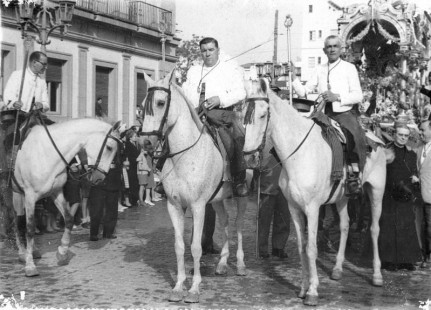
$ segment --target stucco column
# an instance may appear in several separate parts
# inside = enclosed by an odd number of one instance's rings
[[[78,79],[78,117],[86,117],[87,93],[87,69],[88,65],[87,63],[89,46],[79,45],[79,55],[78,60],[79,64]]]
[[[133,103],[134,102],[130,103],[130,95],[131,89],[134,89],[131,87],[130,78],[130,65],[131,55],[129,54],[123,54],[123,74],[122,78],[123,82],[123,97],[122,104],[123,102],[122,117],[122,121],[128,123],[130,127],[133,123],[134,125],[134,119],[130,119],[129,115],[129,111],[134,108],[131,108],[131,104],[133,107]]]

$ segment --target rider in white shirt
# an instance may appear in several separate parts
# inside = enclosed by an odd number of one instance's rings
[[[338,36],[330,36],[325,39],[324,50],[329,62],[318,67],[314,74],[304,87],[297,78],[291,84],[300,97],[317,89],[325,102],[325,113],[331,118],[335,120],[342,126],[347,129],[351,136],[347,138],[347,162],[352,168],[352,173],[348,173],[347,187],[348,193],[353,195],[360,193],[360,187],[359,172],[363,170],[366,158],[366,142],[364,133],[358,121],[358,104],[360,104],[363,98],[363,94],[361,88],[358,73],[354,65],[341,59],[341,42]]]

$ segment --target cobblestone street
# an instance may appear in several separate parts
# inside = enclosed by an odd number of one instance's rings
[[[288,259],[282,261],[278,259],[259,260],[255,259],[255,222],[256,208],[255,197],[251,197],[248,206],[244,237],[245,260],[248,270],[247,277],[235,276],[236,233],[233,227],[237,208],[229,201],[231,252],[228,275],[224,277],[215,277],[214,271],[218,255],[209,255],[202,258],[202,275],[200,304],[168,303],[167,298],[176,278],[176,259],[174,249],[174,233],[164,200],[151,208],[145,207],[129,209],[120,214],[117,229],[118,239],[89,242],[89,230],[81,229],[73,232],[71,251],[75,254],[68,266],[57,267],[55,253],[62,233],[46,234],[37,237],[36,242],[42,253],[42,258],[35,261],[41,276],[27,279],[24,275],[24,265],[18,262],[17,253],[8,249],[2,249],[0,265],[1,271],[0,293],[9,298],[13,293],[23,307],[86,308],[124,308],[215,309],[276,309],[313,309],[302,305],[302,300],[296,297],[299,289],[301,271],[296,246],[296,236],[292,230],[287,247]],[[427,269],[390,272],[383,269],[384,285],[381,289],[371,285],[371,261],[362,261],[358,252],[351,245],[344,267],[343,279],[338,282],[330,280],[329,276],[335,261],[335,255],[320,251],[317,264],[320,280],[318,309],[419,309],[420,302],[431,298],[431,271]],[[191,216],[187,211],[186,234],[186,261],[187,273],[192,269],[192,257],[190,252]],[[215,241],[220,244],[221,234],[216,230]],[[25,300],[19,300],[20,291],[25,291]],[[188,273],[187,287],[190,287],[192,276]],[[359,238],[356,234],[352,239]]]

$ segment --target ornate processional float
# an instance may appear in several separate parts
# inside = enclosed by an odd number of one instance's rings
[[[338,21],[340,35],[345,59],[355,64],[358,69],[364,95],[364,100],[361,106],[361,110],[364,120],[370,124],[378,124],[382,128],[393,128],[394,122],[405,122],[411,128],[417,129],[417,125],[420,121],[428,118],[431,111],[430,98],[424,94],[431,88],[431,74],[429,70],[431,51],[431,17],[425,9],[419,9],[413,1],[396,1],[372,0],[365,4],[357,4],[344,7],[342,16]]]

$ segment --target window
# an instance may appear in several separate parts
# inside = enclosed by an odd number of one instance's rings
[[[0,76],[0,95],[4,94],[3,93],[9,78],[12,73],[16,69],[15,65],[16,65],[15,57],[16,51],[16,47],[13,45],[3,42],[1,45],[1,53]]]
[[[316,39],[316,31],[309,31],[309,40],[311,41],[315,41]]]
[[[322,38],[322,30],[319,30],[318,33],[318,38]]]
[[[309,57],[308,60],[308,68],[315,68],[315,57]]]
[[[309,13],[312,13],[313,11],[313,5],[309,5]]]
[[[94,78],[93,82],[95,92],[93,94],[93,104],[91,108],[91,114],[92,116],[96,115],[96,112],[112,119],[116,119],[119,113],[118,108],[118,66],[116,63],[99,60],[94,60],[93,65],[94,63],[93,70]],[[96,105],[97,98],[102,98],[102,103]]]
[[[101,117],[102,115],[107,116],[109,113],[108,103],[109,101],[109,76],[112,70],[111,68],[104,67],[100,66],[96,66],[96,89],[94,101],[95,103],[100,97],[102,100],[100,107],[95,104],[95,108],[94,115]]]
[[[136,77],[135,84],[135,107],[140,106],[144,104],[144,100],[146,96],[147,92],[147,83],[145,80],[144,71],[149,77],[153,78],[155,74],[156,73],[152,70],[145,69],[141,68],[135,68],[135,79]],[[136,116],[138,116],[137,113]]]
[[[318,57],[317,59],[317,63],[320,64],[321,64],[321,57]]]
[[[48,66],[46,70],[46,79],[48,90],[48,97],[50,108],[50,112],[55,113],[61,113],[61,105],[63,101],[63,96],[62,92],[63,84],[63,76],[64,72],[63,68],[66,62],[66,61],[53,58],[48,58]]]

